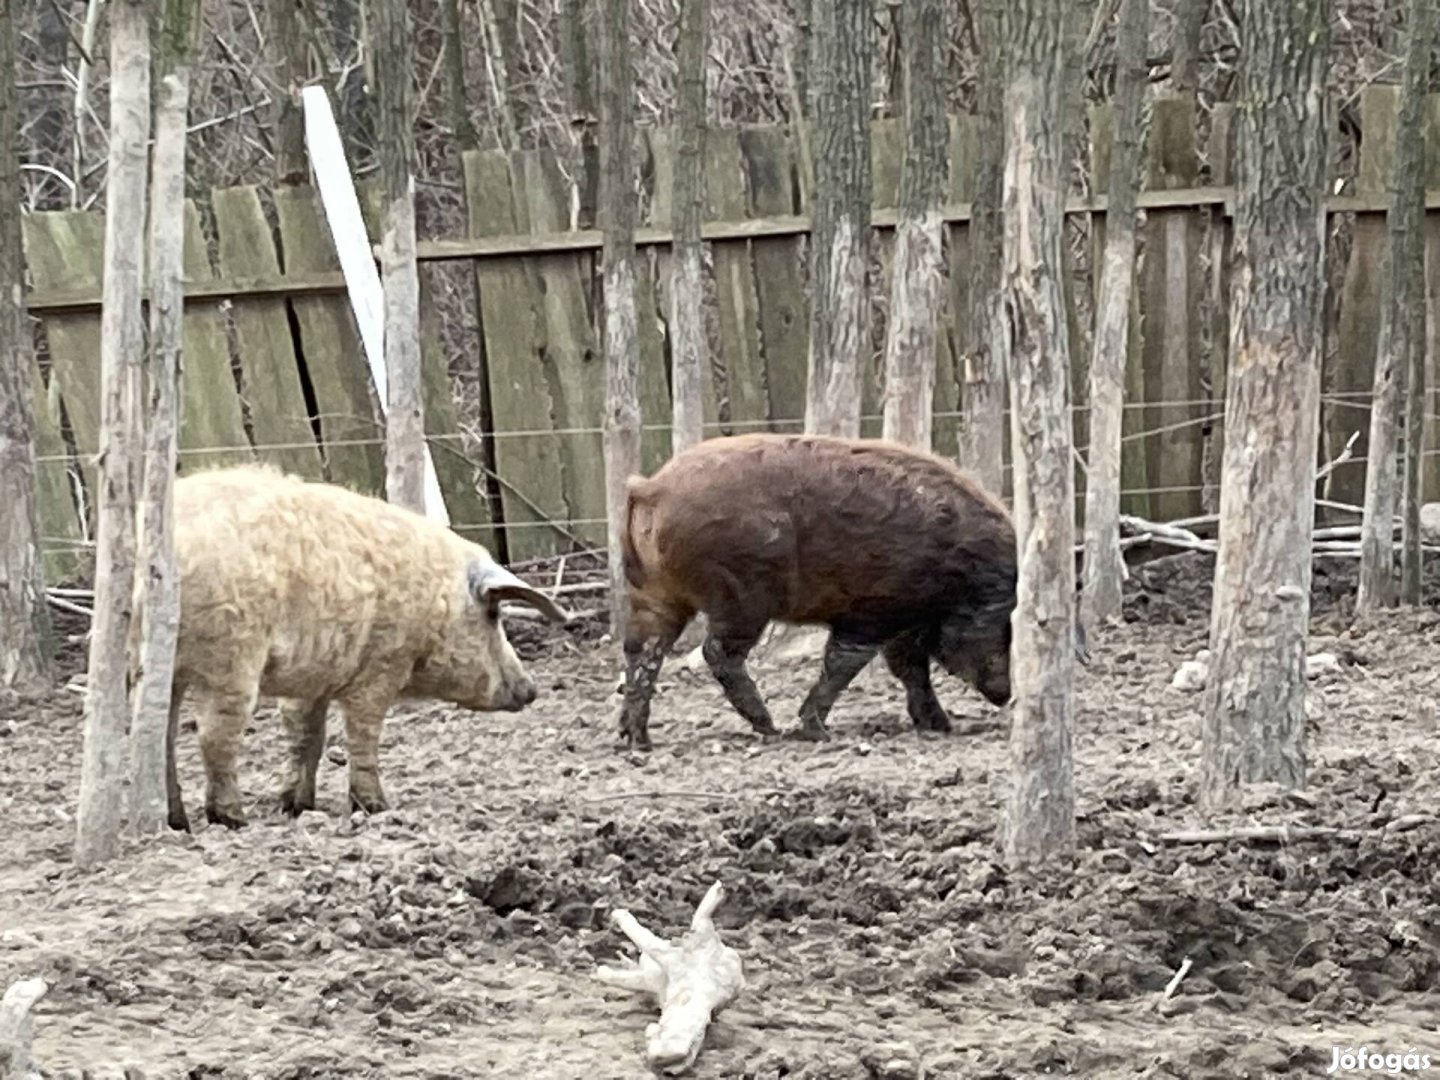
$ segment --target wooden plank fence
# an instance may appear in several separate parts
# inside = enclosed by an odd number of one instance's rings
[[[427,428],[441,486],[454,527],[513,561],[603,545],[603,342],[598,230],[572,228],[573,162],[552,150],[464,154],[465,235],[421,242],[421,260],[471,263],[476,304],[470,340],[490,428],[482,433],[483,455],[467,457],[428,274],[422,273],[422,345]],[[370,492],[383,492],[383,421],[317,196],[305,186],[270,191],[244,186],[217,190],[186,208],[185,414],[180,437],[182,472],[232,461],[263,460]],[[1214,509],[1223,426],[1233,111],[1218,105],[1202,155],[1191,96],[1157,100],[1140,205],[1146,212],[1128,358],[1123,480],[1126,510],[1161,520]],[[809,338],[806,193],[811,189],[793,129],[747,125],[711,131],[706,162],[713,298],[720,346],[705,391],[705,419],[710,433],[801,429]],[[87,573],[97,432],[102,213],[63,211],[29,214],[24,229],[33,311],[45,335],[35,381],[46,574],[55,582]],[[1328,203],[1331,216],[1353,215],[1352,243],[1327,337],[1320,460],[1329,460],[1359,430],[1355,457],[1325,478],[1322,497],[1360,503],[1384,243],[1386,170],[1394,138],[1395,87],[1371,87],[1362,97],[1363,140],[1357,177]],[[674,164],[667,131],[640,133],[642,217],[637,270],[645,469],[652,470],[669,455],[667,305],[669,186]],[[951,117],[951,173],[946,210],[949,278],[937,349],[935,447],[955,453],[962,388],[956,372],[967,332],[970,170],[976,136],[970,117]],[[904,132],[896,121],[879,119],[872,127],[878,279],[872,282],[877,343],[882,337]],[[1430,399],[1436,401],[1436,357],[1440,350],[1440,212],[1427,219]],[[1426,114],[1428,207],[1440,211],[1440,94]],[[1091,251],[1099,253],[1106,200],[1099,193],[1071,198],[1070,213],[1091,224]],[[1103,106],[1092,114],[1091,176],[1107,176],[1109,113]],[[879,353],[864,373],[865,434],[879,434]],[[1087,358],[1077,346],[1074,360],[1077,444],[1084,450]],[[1440,497],[1440,451],[1432,422],[1425,475],[1428,498]],[[361,185],[367,225],[376,236],[374,186]],[[1073,275],[1066,283],[1071,303],[1092,282]],[[486,495],[489,477],[498,479],[499,499]]]

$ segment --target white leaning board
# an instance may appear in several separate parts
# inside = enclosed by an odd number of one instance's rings
[[[347,291],[383,413],[388,409],[388,381],[383,348],[384,316],[383,289],[340,136],[325,88],[312,84],[302,89],[307,149],[320,197],[347,287]],[[428,443],[424,447],[424,499],[426,516],[448,525],[449,521]]]

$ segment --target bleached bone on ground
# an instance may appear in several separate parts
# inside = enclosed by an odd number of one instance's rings
[[[606,985],[649,993],[661,1008],[660,1018],[646,1028],[647,1058],[650,1066],[674,1075],[686,1071],[698,1057],[710,1020],[746,987],[740,955],[721,941],[711,919],[725,895],[719,881],[714,882],[696,909],[689,931],[674,944],[644,929],[626,909],[616,909],[610,919],[640,950],[639,962],[620,967],[600,966],[595,977]]]
[[[12,984],[0,1000],[0,1080],[27,1080],[39,1074],[32,1069],[30,1054],[32,1031],[31,1009],[48,991],[48,985],[38,976]]]

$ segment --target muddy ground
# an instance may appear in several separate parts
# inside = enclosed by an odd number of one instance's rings
[[[1148,565],[1131,581],[1126,624],[1106,634],[1080,678],[1075,733],[1080,848],[1073,867],[1013,876],[997,864],[996,829],[1005,790],[1007,751],[997,712],[953,679],[938,684],[961,732],[921,739],[907,727],[900,690],[876,664],[836,706],[833,743],[759,745],[707,675],[669,668],[655,707],[652,755],[614,750],[614,652],[592,641],[527,640],[543,695],[528,714],[482,716],[440,707],[404,708],[388,727],[381,767],[395,810],[365,820],[346,813],[339,731],[321,773],[321,809],[289,822],[273,804],[283,743],[268,707],[255,719],[241,776],[254,822],[237,834],[205,826],[194,734],[182,739],[182,769],[196,834],[166,837],[89,876],[69,865],[80,751],[81,696],[70,688],[40,700],[0,701],[0,983],[37,972],[53,985],[37,1012],[35,1053],[47,1076],[117,1076],[128,1066],[150,1077],[497,1077],[601,1080],[640,1077],[649,1003],[593,981],[593,968],[631,950],[605,917],[621,905],[658,933],[678,934],[713,879],[729,889],[717,922],[744,958],[749,989],[714,1025],[694,1076],[766,1078],[1108,1076],[1240,1077],[1325,1075],[1335,1045],[1440,1054],[1440,830],[1433,822],[1399,833],[1382,827],[1407,815],[1431,815],[1440,768],[1440,623],[1434,567],[1426,613],[1390,616],[1362,633],[1343,630],[1351,569],[1338,561],[1317,575],[1314,651],[1330,649],[1341,663],[1312,682],[1310,787],[1302,796],[1254,791],[1244,811],[1220,822],[1338,826],[1350,832],[1287,843],[1171,843],[1166,832],[1211,825],[1195,807],[1199,697],[1169,687],[1175,667],[1205,643],[1210,563],[1190,556]],[[767,663],[756,674],[782,726],[792,726],[812,665]],[[1185,957],[1193,965],[1166,1006],[1154,1007]]]

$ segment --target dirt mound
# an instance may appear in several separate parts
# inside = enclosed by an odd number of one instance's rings
[[[1128,622],[1150,625],[1208,623],[1213,592],[1215,556],[1202,552],[1184,552],[1144,562],[1132,567],[1124,590],[1123,613]],[[1353,612],[1353,599],[1357,585],[1358,561],[1350,558],[1324,557],[1315,560],[1312,571],[1311,604],[1312,615],[1348,618]],[[1430,608],[1440,607],[1440,555],[1427,554],[1423,565],[1422,600]]]

